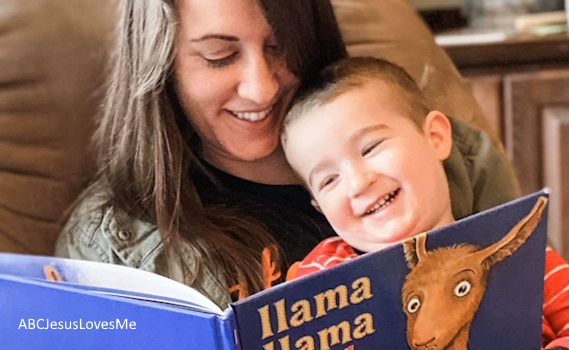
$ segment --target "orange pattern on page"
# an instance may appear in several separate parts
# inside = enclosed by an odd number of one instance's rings
[[[44,266],[44,273],[47,281],[60,282],[62,281],[62,279],[60,275],[55,268],[49,265],[45,265],[47,266]]]
[[[273,282],[278,280],[281,276],[281,272],[277,270],[276,265],[272,258],[271,251],[269,248],[264,248],[262,254],[262,263],[264,282],[264,289],[268,289],[272,286]]]
[[[248,297],[248,293],[238,284],[229,288],[229,291],[230,295],[238,291],[238,300],[242,300]]]
[[[271,251],[272,250],[267,247],[262,250],[262,265],[263,273],[264,289],[269,289],[273,284],[276,281],[280,278],[282,274],[278,269],[277,265],[273,259]],[[249,295],[243,287],[237,284],[229,288],[229,293],[232,294],[238,291],[238,300],[242,300],[248,297]]]

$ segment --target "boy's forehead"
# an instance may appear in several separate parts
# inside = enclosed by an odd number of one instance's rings
[[[359,109],[362,107],[373,106],[382,110],[389,110],[400,109],[403,102],[396,86],[392,83],[376,79],[370,78],[361,84],[356,86],[348,87],[339,91],[338,94],[329,100],[320,104],[316,107],[324,108],[331,105],[335,108],[342,107],[346,108]]]
[[[301,116],[288,126],[287,135],[289,139],[310,137],[314,142],[325,141],[320,138],[313,138],[316,134],[333,135],[337,138],[345,139],[349,137],[360,129],[376,124],[390,125],[399,116],[403,116],[404,110],[400,106],[401,101],[394,92],[390,84],[380,81],[371,81],[342,92],[330,99],[316,103],[303,111]]]
[[[335,145],[349,139],[360,130],[366,128],[380,124],[389,126],[402,116],[402,110],[399,106],[400,102],[390,85],[382,81],[374,81],[370,79],[369,82],[346,90],[330,99],[316,103],[303,111],[301,116],[287,126],[287,147],[292,146],[295,150],[304,147],[316,147],[320,145],[328,146],[332,141]],[[317,154],[304,154],[304,157],[311,157]]]
[[[314,118],[314,115],[333,115],[336,117],[331,119],[321,118],[319,120],[322,124],[338,122],[338,119],[354,119],[354,114],[365,114],[370,117],[377,117],[378,122],[386,114],[396,113],[400,114],[404,113],[406,109],[402,105],[403,101],[397,94],[392,85],[381,81],[375,81],[372,80],[362,85],[354,87],[342,92],[329,100],[314,105],[310,110],[306,111],[306,115],[301,118],[304,119]]]
[[[295,150],[304,151],[309,147],[315,149],[319,148],[327,151],[331,148],[335,148],[350,141],[359,135],[365,130],[389,127],[397,119],[397,111],[393,110],[393,104],[389,102],[391,98],[381,99],[381,94],[385,95],[385,90],[380,87],[368,85],[351,89],[326,102],[314,105],[303,111],[301,116],[287,126],[287,148]],[[303,152],[303,158],[320,158],[320,154],[312,152],[307,153]]]

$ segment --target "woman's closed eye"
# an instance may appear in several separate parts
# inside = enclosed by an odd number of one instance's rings
[[[265,47],[265,51],[270,54],[276,57],[279,57],[283,55],[283,50],[281,46],[275,43],[270,43],[272,44],[266,44]]]
[[[204,55],[203,58],[210,67],[215,68],[220,68],[226,66],[230,64],[234,61],[238,54],[238,51],[234,51],[234,52],[222,55]]]
[[[279,44],[273,34],[270,37],[265,40],[264,45],[264,50],[268,53],[278,57],[283,55],[283,50],[282,45]]]
[[[362,151],[362,156],[365,156],[369,154],[381,144],[384,140],[382,138],[381,140],[377,140],[365,146]]]

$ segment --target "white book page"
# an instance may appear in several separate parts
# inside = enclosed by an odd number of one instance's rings
[[[176,299],[198,305],[212,313],[223,315],[223,311],[214,303],[202,294],[194,289],[176,281],[154,273],[124,266],[87,261],[49,257],[43,257],[24,255],[0,253],[0,274],[5,274],[37,279],[60,280],[64,283],[76,284],[98,288],[105,288],[128,292],[123,295],[129,297],[128,291],[135,294],[149,294],[158,298],[143,298],[157,301],[161,298]],[[121,293],[112,293],[119,296]],[[133,297],[140,299],[139,295]]]

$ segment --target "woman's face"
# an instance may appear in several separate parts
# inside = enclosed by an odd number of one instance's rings
[[[179,6],[180,22],[177,39],[177,52],[174,64],[178,95],[183,109],[202,140],[204,158],[214,165],[230,161],[257,161],[272,154],[279,144],[279,135],[282,118],[298,85],[298,78],[288,70],[284,57],[262,10],[254,0],[182,0]]]

